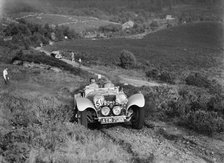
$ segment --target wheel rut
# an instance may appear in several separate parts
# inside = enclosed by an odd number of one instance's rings
[[[138,154],[140,153],[135,152],[132,148],[133,148],[131,144],[128,142],[124,140],[114,136],[107,131],[107,129],[101,129],[101,134],[102,132],[104,136],[111,140],[112,140],[112,142],[120,146],[124,150],[132,156],[131,160],[129,160],[130,162],[135,163],[148,163],[153,162],[154,158],[154,156],[152,153],[150,156],[146,157],[142,157]]]
[[[158,134],[153,130],[151,128],[145,127],[143,129],[139,130],[132,129],[131,127],[125,126],[115,126],[117,127],[106,128],[100,130],[106,137],[119,146],[132,156],[132,162],[148,162],[146,163],[155,162],[195,162],[193,163],[202,162],[208,162],[196,155],[187,150],[183,150],[179,149],[176,147],[170,142],[164,138],[163,137],[163,136]]]

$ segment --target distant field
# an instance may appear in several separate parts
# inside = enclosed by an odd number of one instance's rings
[[[100,26],[104,26],[110,24],[114,24],[114,22],[112,22],[105,20],[101,20],[97,18],[93,17],[77,16],[64,15],[56,14],[47,14],[39,13],[41,14],[33,13],[21,13],[19,17],[16,18],[23,18],[29,22],[41,24],[45,24],[64,25],[69,26],[70,28],[75,30],[76,32],[80,32],[84,31],[88,29],[96,29],[100,27]]]
[[[223,39],[224,37],[223,26],[221,23],[209,22],[204,22],[202,23],[188,24],[164,30],[148,35],[144,39],[140,40],[119,39],[103,40],[76,40],[71,42],[69,41],[61,42],[56,44],[52,47],[47,47],[48,49],[71,50],[84,52],[88,54],[97,60],[101,63],[111,64],[113,61],[117,62],[121,49],[127,49],[133,52],[136,56],[138,61],[144,64],[147,62],[154,66],[158,68],[166,69],[170,71],[176,72],[180,72],[180,73],[184,70],[188,70],[192,71],[196,70],[200,70],[211,71],[214,75],[214,68],[218,68],[216,75],[220,75],[220,69],[224,69],[223,48]]]

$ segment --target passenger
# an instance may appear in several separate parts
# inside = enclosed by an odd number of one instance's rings
[[[114,84],[110,82],[107,82],[104,86],[104,88],[113,88],[114,86]]]

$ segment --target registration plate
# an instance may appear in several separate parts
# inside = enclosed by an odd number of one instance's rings
[[[101,125],[102,124],[107,124],[114,123],[118,123],[125,122],[125,117],[124,116],[120,116],[118,117],[104,117],[100,118]]]

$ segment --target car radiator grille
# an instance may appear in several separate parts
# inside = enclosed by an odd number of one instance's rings
[[[104,99],[107,101],[115,101],[116,99],[116,95],[107,95],[103,97],[105,98]]]

